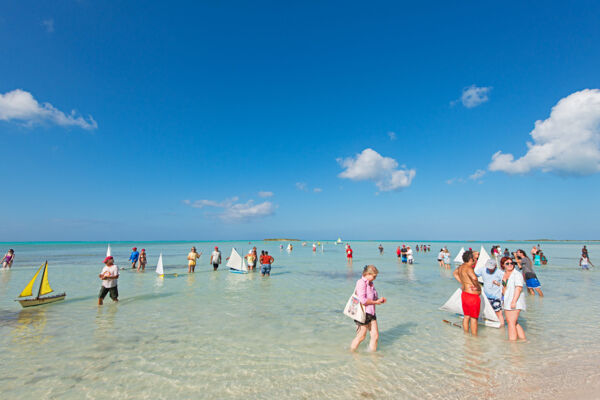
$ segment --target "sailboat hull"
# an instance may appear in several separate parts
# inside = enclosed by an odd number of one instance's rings
[[[58,295],[29,299],[17,300],[23,308],[41,305],[47,304],[55,302],[64,300],[66,296],[66,292]]]
[[[248,271],[239,270],[231,268],[230,267],[230,271],[231,273],[244,274],[248,274]]]

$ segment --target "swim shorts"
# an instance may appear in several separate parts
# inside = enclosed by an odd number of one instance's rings
[[[526,279],[526,284],[528,288],[537,288],[542,286],[536,276],[532,278]]]
[[[118,291],[117,286],[111,288],[107,288],[103,286],[102,286],[100,291],[99,296],[100,299],[104,299],[106,295],[110,292],[110,298],[114,300],[118,299]]]
[[[217,262],[217,264],[213,263],[213,267],[215,270],[218,269],[219,265]]]
[[[497,312],[501,310],[502,308],[502,303],[500,299],[495,299],[487,297],[494,311]]]
[[[372,321],[377,320],[376,315],[368,314],[367,312],[364,324],[360,322],[355,320],[356,325],[361,326],[365,326],[369,325]]]
[[[479,318],[480,310],[480,299],[479,294],[474,294],[470,293],[462,292],[461,296],[463,312],[464,315],[477,319]]]

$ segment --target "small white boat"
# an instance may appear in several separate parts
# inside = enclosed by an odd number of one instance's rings
[[[244,274],[248,274],[248,268],[246,264],[245,259],[241,257],[234,247],[232,249],[230,256],[227,262],[226,266],[230,268],[230,272],[235,273]]]
[[[340,237],[339,236],[336,242],[336,244],[342,244],[342,241]]]
[[[158,262],[156,268],[156,272],[159,277],[164,277],[164,269],[163,262],[162,251],[159,256]]]
[[[111,247],[109,243],[108,245],[106,255],[106,257],[108,257],[112,256],[111,251]]]
[[[475,274],[478,276],[478,282],[483,283],[481,276],[485,270],[487,261],[491,259],[491,258],[484,248],[485,247],[481,246],[479,257],[474,269]]]
[[[480,317],[479,318],[478,323],[489,327],[500,328],[500,322],[491,305],[488,299],[484,296],[482,291],[480,295],[481,307]],[[464,316],[464,313],[462,307],[462,302],[461,297],[462,291],[459,287],[454,293],[440,309],[446,311]]]
[[[461,249],[453,261],[455,262],[453,263],[458,263],[462,264],[463,262],[462,256],[465,251],[464,247],[461,247]]]

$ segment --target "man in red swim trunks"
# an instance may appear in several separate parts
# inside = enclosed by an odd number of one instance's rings
[[[472,336],[477,336],[478,325],[477,325],[480,312],[480,299],[481,289],[477,277],[474,272],[474,268],[480,252],[475,252],[469,250],[463,253],[463,264],[456,269],[453,274],[455,278],[461,285],[462,292],[461,297],[464,317],[463,322],[463,328],[465,333],[469,333],[469,323]]]

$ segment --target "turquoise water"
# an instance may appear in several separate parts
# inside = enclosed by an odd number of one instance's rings
[[[549,243],[542,246],[550,264],[536,269],[546,297],[528,297],[523,321],[528,341],[509,344],[504,330],[482,327],[478,339],[463,335],[460,329],[440,322],[444,319],[461,320],[438,309],[458,287],[450,272],[437,267],[436,253],[444,243],[432,243],[432,253],[416,253],[414,266],[399,265],[393,252],[399,242],[383,242],[386,254],[379,256],[376,242],[351,242],[355,258],[352,267],[346,264],[343,247],[328,243],[315,254],[295,241],[293,252],[281,251],[277,242],[245,242],[193,243],[204,252],[194,275],[187,275],[186,257],[192,243],[134,243],[147,249],[149,263],[146,273],[122,271],[119,281],[120,303],[114,304],[108,297],[101,308],[95,304],[100,285],[99,275],[107,243],[64,243],[4,244],[17,250],[14,269],[0,272],[0,398],[122,399],[201,398],[330,398],[334,399],[369,398],[462,398],[471,394],[495,399],[516,393],[518,398],[545,398],[598,382],[597,361],[600,354],[597,331],[600,321],[599,271],[581,271],[576,268],[582,243]],[[352,321],[340,313],[365,263],[374,263],[381,272],[374,284],[389,303],[377,308],[381,342],[377,353],[367,353],[365,342],[355,355],[347,350],[356,330]],[[238,275],[221,270],[213,272],[207,257],[215,244],[228,256],[231,246],[245,252],[253,245],[269,251],[275,258],[271,278],[261,278],[259,274]],[[66,301],[25,310],[13,301],[46,258],[49,263],[50,284],[58,292],[67,291]],[[112,251],[118,265],[125,268],[132,243],[112,243]],[[153,269],[162,250],[166,273],[179,273],[177,277],[156,278]],[[447,243],[454,257],[461,246],[479,248],[479,243]],[[499,243],[502,247],[531,249],[532,243]],[[600,252],[598,243],[589,247],[592,263]]]

